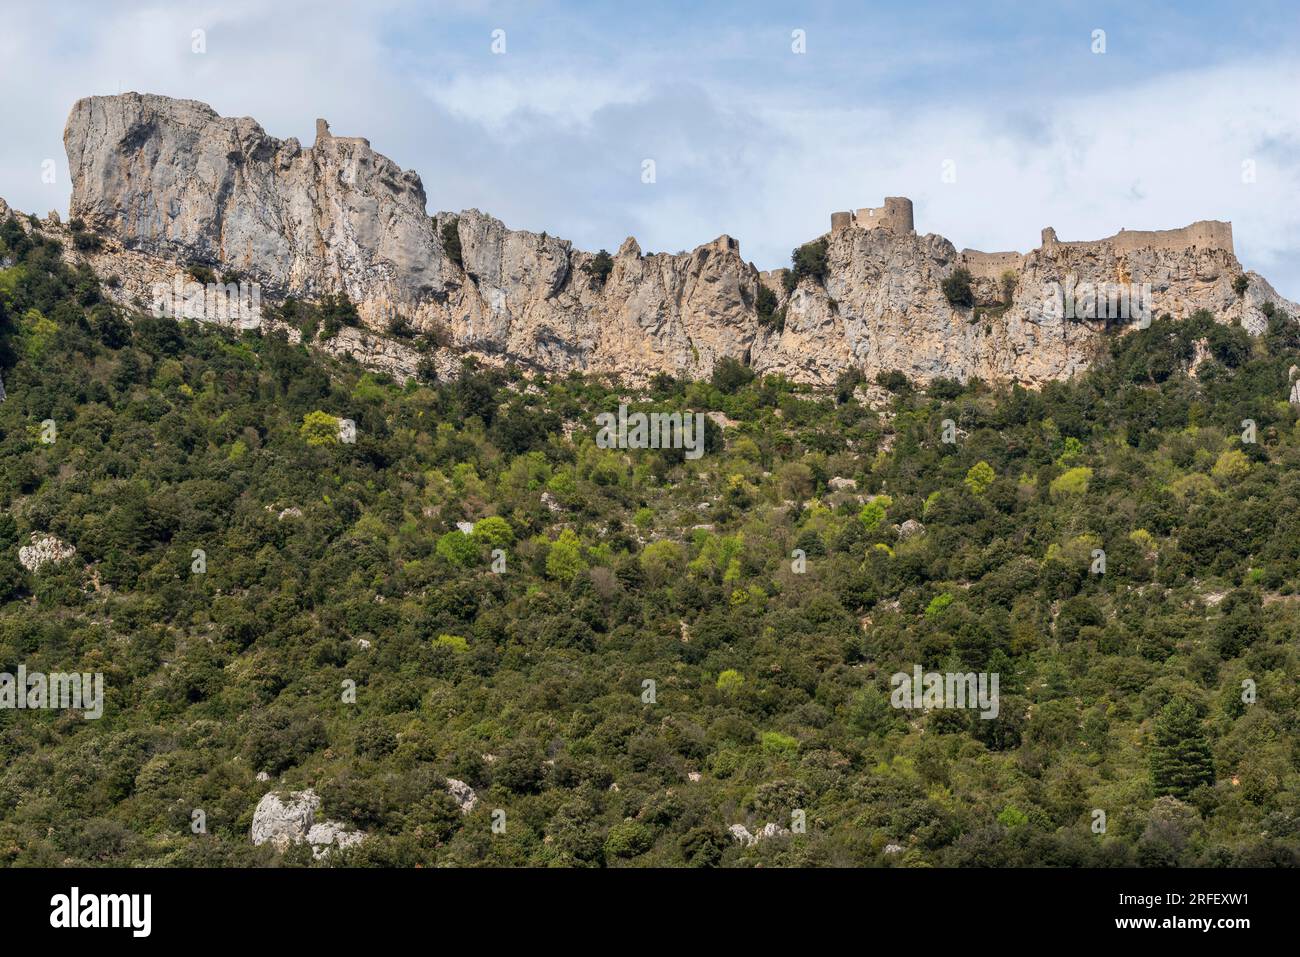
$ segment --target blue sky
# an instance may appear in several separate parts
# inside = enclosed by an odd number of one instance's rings
[[[22,210],[66,209],[69,188],[60,135],[69,108],[79,95],[136,90],[200,99],[227,115],[252,115],[273,135],[312,141],[315,117],[326,116],[337,135],[366,135],[375,148],[422,175],[431,210],[479,208],[515,227],[549,231],[588,249],[615,248],[630,234],[648,251],[688,249],[728,232],[761,269],[783,264],[793,246],[826,230],[832,210],[878,204],[885,194],[913,197],[918,230],[942,233],[959,247],[1032,249],[1048,224],[1064,239],[1094,238],[1127,228],[1169,228],[1200,219],[1232,220],[1239,259],[1300,300],[1300,19],[1293,3],[989,3],[423,3],[8,3],[0,50],[5,136],[0,138],[0,195]],[[51,157],[59,164],[55,184],[41,182],[41,162]],[[504,30],[505,54],[492,53],[493,30]],[[192,32],[204,30],[206,52],[192,53]],[[806,53],[791,50],[794,30],[805,31]],[[655,160],[656,182],[641,182],[646,159]],[[1105,30],[1105,53],[1093,53],[1095,30]]]

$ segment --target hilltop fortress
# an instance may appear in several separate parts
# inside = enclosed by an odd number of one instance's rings
[[[917,234],[911,200],[888,196],[881,206],[833,213],[825,242],[825,270],[792,283],[783,269],[762,273],[742,258],[739,242],[725,234],[684,254],[647,253],[629,236],[608,263],[547,233],[513,230],[479,210],[428,214],[422,179],[373,150],[366,138],[335,136],[321,119],[312,146],[270,136],[253,119],[222,117],[205,104],[142,93],[80,99],[71,110],[64,136],[73,188],[70,215],[103,240],[102,249],[64,250],[118,280],[107,294],[138,306],[148,302],[151,286],[195,265],[259,283],[264,311],[287,296],[310,299],[339,292],[351,298],[368,330],[346,330],[316,345],[406,377],[423,355],[451,375],[464,355],[543,371],[607,373],[635,383],[661,372],[700,378],[724,355],[798,381],[825,384],[853,366],[869,375],[895,369],[922,383],[936,377],[1017,381],[1031,386],[1073,374],[1092,361],[1107,336],[1125,332],[1104,322],[1060,318],[1043,309],[1051,286],[1068,280],[1150,284],[1155,314],[1181,318],[1203,308],[1254,333],[1264,328],[1266,303],[1288,312],[1297,309],[1236,260],[1230,223],[1209,221],[1164,231],[1121,230],[1107,239],[1065,243],[1045,228],[1039,248],[1023,253],[961,250],[939,234]],[[973,306],[954,306],[942,292],[944,279],[962,267],[972,274]],[[55,216],[34,228],[68,231]],[[429,335],[418,352],[410,336]]]
[[[1162,230],[1121,230],[1112,236],[1096,240],[1062,242],[1052,227],[1042,229],[1039,252],[1051,255],[1060,247],[1092,251],[1110,250],[1120,255],[1144,249],[1172,252],[1219,251],[1235,258],[1231,222],[1203,220],[1181,228]],[[904,237],[915,233],[912,201],[904,197],[886,197],[882,207],[871,207],[831,213],[831,234],[852,228],[881,230]],[[1024,267],[1025,255],[1014,251],[990,253],[968,248],[961,251],[961,263],[976,277],[997,279],[1009,270],[1017,272]]]

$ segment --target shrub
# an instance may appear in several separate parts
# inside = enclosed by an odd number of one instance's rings
[[[745,682],[743,675],[739,672],[733,669],[725,669],[719,676],[716,682],[716,689],[725,694],[733,695],[739,691]]]
[[[778,306],[778,298],[772,290],[760,281],[758,287],[755,305],[758,321],[762,326],[770,326],[775,323]]]
[[[661,585],[672,581],[680,572],[685,561],[685,555],[681,546],[675,541],[664,539],[649,543],[641,552],[640,563],[648,581],[654,585]]]
[[[1018,285],[1019,276],[1015,270],[1005,270],[1001,276],[1001,284],[1003,303],[1009,305],[1012,301]]]
[[[792,292],[804,278],[813,278],[820,281],[826,276],[828,269],[827,257],[828,241],[823,238],[803,245],[793,250],[791,256],[792,268],[784,274],[784,284],[787,292]]]
[[[567,584],[588,567],[587,563],[582,557],[581,543],[576,533],[571,529],[566,528],[550,546],[546,558],[546,570],[549,577]]]
[[[216,275],[212,268],[205,265],[197,264],[191,264],[186,268],[187,275],[197,282],[206,285],[216,283],[217,279]]]
[[[755,375],[753,370],[735,358],[725,356],[720,358],[715,362],[712,372],[711,380],[713,385],[725,394],[732,394],[753,380]]]
[[[863,506],[859,513],[859,519],[867,531],[873,531],[878,527],[885,517],[887,510],[892,504],[892,499],[887,495],[879,495]]]
[[[943,280],[941,288],[949,303],[956,307],[968,308],[974,305],[971,273],[965,267],[959,267]]]
[[[798,742],[795,738],[773,731],[766,731],[761,734],[760,742],[763,753],[785,756],[790,756],[798,752]]]
[[[311,446],[321,446],[339,443],[339,418],[322,411],[317,410],[305,414],[298,434]]]
[[[457,267],[464,269],[462,249],[459,233],[459,218],[451,217],[441,225],[440,235],[444,252]]]
[[[437,555],[450,563],[462,567],[468,567],[476,563],[479,559],[479,547],[474,537],[455,529],[439,537],[435,546],[435,551]]]
[[[468,651],[468,642],[464,637],[450,634],[441,634],[434,640],[434,645],[437,647],[447,648],[454,653],[459,654]]]
[[[1229,449],[1219,455],[1212,469],[1212,476],[1224,483],[1236,482],[1244,478],[1249,474],[1251,467],[1250,461],[1240,449]]]
[[[1051,481],[1049,488],[1049,493],[1054,500],[1061,500],[1066,498],[1080,496],[1087,492],[1093,469],[1086,467],[1076,467],[1070,469]]]
[[[604,844],[604,850],[607,857],[627,859],[641,855],[650,849],[654,843],[654,831],[645,824],[635,820],[621,821],[611,828]]]
[[[599,288],[603,288],[614,266],[614,260],[606,249],[600,249],[596,255],[582,266],[583,271],[591,277],[593,284]]]
[[[924,613],[926,618],[931,619],[937,618],[954,600],[954,596],[950,593],[945,592],[937,595],[930,601],[926,608]]]
[[[973,495],[982,496],[997,476],[987,462],[979,461],[969,469],[964,480],[964,485]]]
[[[72,234],[73,244],[77,250],[85,252],[97,252],[101,250],[104,244],[101,237],[92,233],[83,232],[74,230]]]
[[[476,539],[493,548],[503,548],[512,544],[515,538],[513,529],[507,520],[498,516],[491,516],[481,520],[474,525],[473,535]]]
[[[898,394],[909,390],[911,386],[910,382],[905,374],[898,370],[889,370],[878,373],[876,379],[877,384],[893,393]]]

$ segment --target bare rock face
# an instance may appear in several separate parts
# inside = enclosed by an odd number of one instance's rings
[[[630,237],[607,262],[549,235],[513,230],[479,210],[428,215],[421,179],[372,150],[365,138],[334,136],[321,119],[312,146],[271,137],[251,118],[223,118],[203,103],[134,93],[78,100],[64,132],[74,190],[70,212],[107,238],[106,251],[86,256],[100,272],[120,276],[122,295],[138,296],[188,263],[212,264],[261,284],[265,300],[346,292],[371,330],[384,330],[394,316],[452,346],[433,357],[439,374],[453,369],[460,353],[545,371],[611,372],[635,383],[660,372],[701,377],[723,356],[746,360],[760,373],[782,373],[797,381],[827,384],[851,366],[868,374],[897,369],[922,384],[938,377],[1041,383],[1069,376],[1092,362],[1107,335],[1123,333],[1129,325],[1052,313],[1044,306],[1061,283],[1149,284],[1152,315],[1183,318],[1202,308],[1257,335],[1266,327],[1265,303],[1298,312],[1253,272],[1244,295],[1232,288],[1243,271],[1233,252],[1230,223],[1209,222],[1157,233],[1124,232],[1096,242],[1062,242],[1045,229],[1041,247],[1024,254],[959,251],[943,236],[915,233],[910,202],[895,196],[881,209],[835,214],[826,242],[825,276],[804,278],[787,294],[781,270],[761,274],[741,257],[738,242],[725,235],[686,254],[645,254]],[[346,330],[324,346],[407,379],[420,360],[411,348],[363,331]],[[972,272],[974,307],[950,304],[941,284],[962,267]],[[759,289],[776,294],[779,313],[759,321]]]
[[[88,226],[117,236],[128,248],[226,267],[258,279],[270,294],[309,296],[342,291],[377,316],[403,306],[409,308],[440,285],[443,258],[425,211],[425,194],[417,173],[403,171],[360,138],[334,137],[323,119],[317,122],[316,142],[305,150],[296,139],[282,141],[270,136],[251,118],[221,118],[207,104],[132,93],[81,99],[74,106],[63,135],[74,188],[70,212]]]

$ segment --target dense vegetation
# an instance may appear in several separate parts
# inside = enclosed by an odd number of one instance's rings
[[[793,865],[1294,864],[1300,855],[1300,654],[1300,429],[1287,397],[1289,367],[1300,359],[1297,324],[1279,312],[1257,339],[1201,316],[1120,335],[1090,373],[1036,392],[941,381],[922,391],[895,374],[879,392],[852,375],[824,394],[726,362],[712,381],[655,380],[636,407],[719,411],[729,419],[696,462],[675,451],[597,449],[593,416],[620,403],[618,386],[577,376],[533,377],[467,364],[455,380],[397,383],[272,337],[126,314],[102,300],[96,276],[64,265],[57,245],[11,221],[0,226],[0,350],[8,398],[0,407],[0,670],[103,671],[107,713],[97,722],[66,712],[0,711],[0,865],[310,863],[307,850],[250,846],[251,814],[267,787],[318,789],[327,815],[368,831],[369,840],[332,860],[361,864]],[[1000,716],[891,708],[888,676],[911,668],[999,673]],[[28,574],[15,559],[34,531],[74,544],[75,557]],[[791,825],[793,810],[805,811],[808,831],[740,846],[726,826]],[[469,782],[481,801],[464,816],[445,792],[446,776]],[[356,421],[356,442],[339,442],[338,418]],[[208,834],[191,833],[192,810],[205,811]],[[40,442],[44,419],[58,424],[57,442]],[[1242,443],[1243,419],[1255,420],[1258,441]],[[493,810],[506,811],[505,833],[492,833]]]

